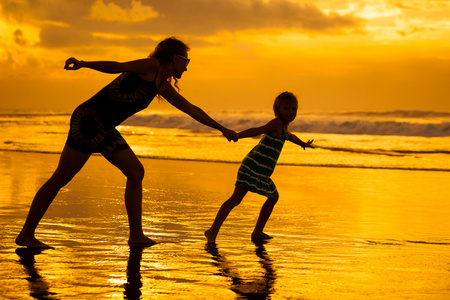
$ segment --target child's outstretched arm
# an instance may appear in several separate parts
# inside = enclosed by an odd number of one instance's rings
[[[312,144],[314,140],[308,140],[308,142],[304,142],[295,135],[291,133],[290,133],[289,137],[289,141],[293,142],[294,143],[301,146],[305,151],[306,149],[307,148],[315,148]]]
[[[282,121],[278,119],[274,119],[265,125],[258,127],[250,128],[245,130],[238,133],[238,137],[239,139],[244,138],[251,137],[267,133],[269,133],[273,135],[277,135],[281,134],[282,130]]]

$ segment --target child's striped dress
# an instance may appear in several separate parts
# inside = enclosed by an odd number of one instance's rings
[[[275,185],[270,177],[273,172],[284,143],[290,134],[284,132],[279,136],[274,136],[266,134],[262,137],[260,141],[247,155],[243,160],[238,172],[237,180],[235,185],[246,189],[252,192],[271,198],[279,196]]]

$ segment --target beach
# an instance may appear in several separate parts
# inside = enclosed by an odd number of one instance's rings
[[[450,295],[450,229],[449,172],[278,165],[273,176],[281,197],[264,231],[275,238],[263,244],[251,242],[250,236],[264,198],[250,192],[241,204],[233,210],[221,229],[215,246],[207,246],[203,233],[210,225],[219,207],[232,193],[238,164],[167,159],[141,159],[146,171],[143,198],[143,224],[145,233],[159,244],[143,249],[127,246],[128,226],[123,198],[125,177],[101,156],[92,156],[82,171],[60,192],[37,229],[37,237],[56,249],[37,251],[16,246],[14,240],[24,222],[32,199],[37,190],[52,173],[58,162],[59,155],[32,152],[0,151],[0,219],[2,231],[0,253],[2,289],[0,295],[2,299],[227,299],[360,299],[374,298],[397,299],[448,299]]]

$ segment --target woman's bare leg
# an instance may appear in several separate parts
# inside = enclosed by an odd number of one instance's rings
[[[90,154],[83,153],[67,146],[65,146],[62,152],[58,166],[51,178],[42,186],[36,194],[31,205],[28,215],[22,230],[16,239],[16,243],[21,246],[25,246],[33,248],[51,248],[50,246],[41,242],[35,238],[35,230],[43,216],[61,188],[67,184],[82,168],[90,156]]]
[[[231,197],[226,201],[222,205],[219,210],[211,227],[204,233],[209,243],[215,243],[216,238],[221,226],[231,211],[235,206],[239,205],[242,200],[246,194],[247,190],[241,187],[236,187]]]
[[[144,235],[142,227],[142,183],[145,171],[142,165],[134,153],[131,149],[124,150],[106,154],[103,154],[107,160],[119,169],[127,178],[125,194],[125,203],[128,216],[130,233],[129,234],[129,244],[139,244],[152,245],[157,243]]]
[[[268,198],[262,207],[256,225],[252,234],[252,239],[271,239],[272,237],[264,233],[263,230],[272,212],[274,207],[278,200],[278,196],[273,198]]]

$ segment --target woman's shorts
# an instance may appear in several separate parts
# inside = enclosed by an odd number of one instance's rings
[[[82,108],[77,108],[72,115],[70,123],[70,129],[66,143],[70,147],[81,152],[88,153],[110,153],[130,148],[125,140],[115,128],[108,128],[103,125],[99,114],[95,109],[87,107]]]

